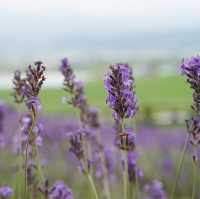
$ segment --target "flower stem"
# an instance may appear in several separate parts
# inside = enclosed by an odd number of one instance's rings
[[[88,179],[88,181],[91,187],[95,197],[95,199],[99,199],[96,189],[94,182],[90,174],[88,173],[90,172],[86,172],[86,175]]]
[[[169,198],[174,199],[174,196],[178,182],[181,172],[185,156],[186,151],[187,149],[189,138],[189,134],[187,134],[183,148],[181,152],[181,156],[178,164],[176,175],[175,182],[172,189],[171,196],[171,197]]]

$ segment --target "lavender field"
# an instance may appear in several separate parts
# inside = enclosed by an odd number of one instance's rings
[[[200,199],[200,177],[199,172],[200,160],[200,132],[199,117],[200,107],[200,56],[195,56],[181,61],[177,68],[180,72],[180,76],[173,76],[174,91],[172,92],[177,98],[173,98],[167,90],[163,90],[163,95],[155,97],[150,96],[151,84],[138,83],[135,74],[135,67],[126,63],[117,63],[106,67],[99,83],[93,85],[88,83],[84,84],[82,80],[78,78],[72,64],[68,58],[62,59],[57,68],[61,82],[60,88],[50,92],[44,89],[48,76],[48,66],[39,61],[27,66],[25,70],[13,72],[12,85],[12,90],[1,90],[0,115],[0,199],[123,199]],[[155,79],[155,85],[162,82]]]

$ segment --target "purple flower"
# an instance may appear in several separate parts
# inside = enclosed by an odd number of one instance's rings
[[[65,73],[66,73],[69,68],[70,70],[70,66],[68,58],[63,58],[61,61],[61,63],[60,68],[59,68],[63,75],[65,75]]]
[[[152,183],[145,185],[144,189],[145,191],[148,195],[147,199],[166,199],[166,194],[163,188],[163,184],[160,181],[154,180]]]
[[[56,181],[55,183],[50,190],[50,194],[49,195],[50,199],[73,199],[72,193],[70,189],[67,187],[63,181]]]
[[[200,115],[198,115],[198,116],[190,118],[189,120],[186,120],[187,129],[189,134],[190,134],[190,142],[193,146],[198,147],[196,146],[200,145]]]
[[[192,108],[196,111],[194,112],[200,113],[200,78],[200,56],[194,56],[189,59],[183,60],[183,61],[180,67],[183,74],[186,75],[187,79],[187,81],[192,89],[194,90],[193,95],[193,103],[194,101]]]
[[[75,133],[71,133],[70,135],[68,135],[69,137],[70,147],[69,151],[74,154],[77,159],[80,160],[84,158],[84,154],[83,145],[83,139],[82,141],[83,137],[82,133],[80,130]]]
[[[192,109],[194,110],[195,114],[196,115],[190,118],[191,119],[186,120],[186,124],[188,132],[190,135],[190,143],[195,147],[195,151],[200,144],[200,56],[194,56],[189,59],[183,60],[183,61],[180,67],[181,67],[182,73],[187,76],[187,81],[192,89],[193,89],[193,102]],[[193,155],[193,160],[196,161],[196,155]]]
[[[133,84],[134,82],[132,71],[132,69],[128,64],[124,63],[118,63],[110,66],[110,70],[105,77],[105,81],[104,82],[105,88],[108,94],[107,99],[107,103],[112,110],[113,108],[113,115],[116,121],[117,120],[123,120],[124,118],[128,118],[133,117],[136,113],[138,109],[137,102],[136,98]]]
[[[13,192],[13,190],[8,186],[3,186],[1,187],[0,188],[0,198],[3,199],[7,199],[12,196]]]
[[[87,108],[87,104],[86,99],[84,93],[84,89],[83,84],[81,81],[77,80],[73,71],[69,63],[67,58],[64,58],[61,62],[60,70],[62,73],[64,77],[64,81],[63,86],[64,84],[64,89],[67,93],[68,95],[66,98],[68,103],[73,105],[75,107],[79,108],[81,112],[81,119],[84,123],[86,119]]]
[[[14,89],[13,95],[16,103],[20,103],[24,100],[24,96],[25,80],[26,82],[25,78],[21,78],[21,72],[19,71],[15,71],[13,81],[13,86],[14,84],[13,91]]]
[[[41,109],[41,105],[39,100],[38,97],[30,97],[29,99],[28,97],[26,104],[29,110],[34,110],[35,114],[37,114]]]

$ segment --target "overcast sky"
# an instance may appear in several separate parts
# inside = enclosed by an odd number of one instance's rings
[[[50,49],[54,55],[58,49],[62,49],[60,43],[63,44],[62,48],[66,49],[72,44],[75,49],[79,48],[78,44],[84,40],[85,43],[81,44],[81,47],[85,48],[89,45],[101,45],[103,40],[111,45],[114,43],[121,42],[118,46],[122,46],[124,41],[129,39],[126,34],[132,35],[136,32],[136,37],[130,40],[137,40],[137,32],[157,32],[161,31],[165,33],[179,29],[190,30],[200,29],[200,0],[0,0],[0,43],[1,61],[6,55],[20,57],[19,51],[23,50],[24,56],[28,53],[36,53],[40,54]],[[120,35],[121,39],[111,40],[114,34]],[[98,35],[103,36],[102,40],[94,39],[91,38]],[[182,37],[181,44],[184,39],[184,31]],[[109,37],[108,41],[105,40],[108,35]],[[186,45],[191,43],[187,40]],[[134,42],[130,47],[135,46]],[[175,43],[172,39],[171,44]],[[145,43],[147,40],[141,40]],[[74,40],[72,36],[76,36]],[[149,41],[152,39],[146,39]],[[86,38],[85,40],[81,38]]]
[[[1,26],[3,26],[3,31],[18,29],[26,29],[26,26],[30,26],[34,29],[42,25],[51,27],[51,24],[60,29],[57,31],[68,28],[68,31],[77,31],[75,30],[87,31],[92,29],[99,30],[109,29],[110,30],[122,30],[126,27],[149,30],[152,28],[161,29],[190,26],[196,26],[200,25],[200,11],[199,13],[200,4],[200,0],[0,0],[0,16]]]

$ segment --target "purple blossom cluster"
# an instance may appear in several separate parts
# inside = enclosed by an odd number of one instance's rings
[[[23,102],[25,100],[26,105],[29,110],[33,109],[35,113],[35,114],[39,111],[41,107],[38,97],[39,92],[45,80],[44,72],[45,70],[45,66],[41,63],[43,62],[37,61],[39,62],[35,62],[35,67],[29,65],[27,70],[26,73],[26,77],[24,78],[21,77],[21,73],[22,72],[18,71],[15,72],[13,82],[14,86],[13,90],[14,90],[13,96],[14,96],[16,102],[19,103]]]
[[[109,106],[113,111],[113,115],[116,121],[125,119],[123,118],[128,118],[133,117],[136,113],[138,109],[137,102],[133,85],[134,81],[132,73],[132,68],[126,63],[118,63],[110,66],[110,70],[105,77],[104,84],[105,84],[105,88],[108,94],[107,100],[106,101]]]
[[[50,190],[49,197],[51,199],[73,199],[73,197],[71,191],[65,184],[63,181],[59,181],[55,182],[55,183]]]
[[[8,186],[1,186],[0,189],[0,198],[3,199],[9,199],[13,194],[13,190]]]
[[[147,199],[167,199],[166,194],[163,188],[163,184],[160,181],[154,180],[152,183],[145,185],[144,189],[147,194],[148,192],[148,196]]]

